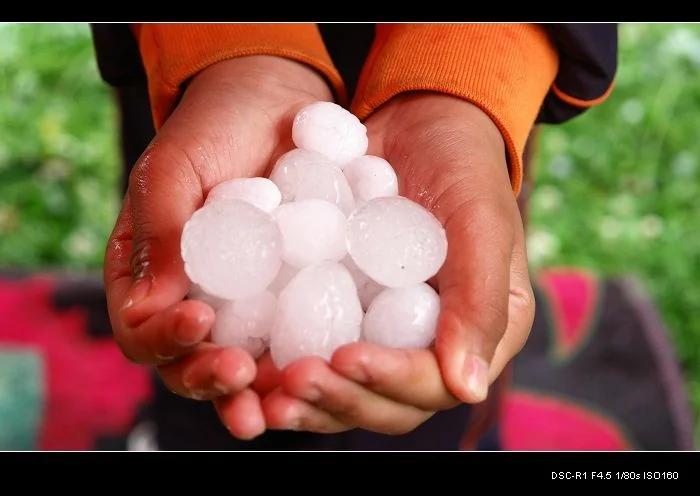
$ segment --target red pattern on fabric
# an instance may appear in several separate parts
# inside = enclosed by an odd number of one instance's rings
[[[148,369],[127,362],[112,339],[95,339],[87,334],[87,317],[84,310],[77,308],[58,311],[52,306],[53,281],[45,276],[17,281],[0,281],[0,346],[5,344],[27,348],[41,356],[44,363],[47,396],[44,400],[43,420],[36,449],[49,450],[83,450],[91,448],[96,437],[102,435],[124,435],[133,419],[139,404],[152,395]]]
[[[505,399],[500,418],[500,433],[503,450],[560,450],[564,451],[575,450],[630,450],[631,445],[620,427],[615,421],[598,412],[589,409],[582,405],[559,398],[522,391],[510,391]]]
[[[593,328],[593,323],[598,297],[598,287],[597,280],[591,273],[575,269],[551,269],[542,272],[537,279],[540,287],[546,294],[552,318],[554,355],[561,359],[565,359],[573,355],[586,340]]]

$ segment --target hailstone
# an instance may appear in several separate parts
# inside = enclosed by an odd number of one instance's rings
[[[208,294],[225,299],[240,299],[260,293],[275,279],[282,262],[282,235],[274,219],[268,214],[256,207],[240,200],[223,200],[208,203],[195,212],[184,226],[181,239],[181,255],[185,265],[185,271],[191,281],[197,284]]]
[[[300,271],[279,295],[275,322],[272,328],[270,346],[272,360],[279,369],[297,359],[313,355],[329,360],[336,349],[340,346],[360,340],[363,313],[352,278],[344,266],[336,262],[326,262],[309,266]]]
[[[398,195],[398,182],[396,174],[393,168],[386,160],[375,156],[365,155],[355,159],[343,167],[343,172],[352,190],[356,204],[360,205],[374,198],[381,197],[395,196]]]
[[[399,288],[387,288],[374,298],[365,316],[363,323],[363,338],[368,341],[382,346],[396,348],[425,348],[434,340],[440,307],[439,295],[427,284],[421,283],[414,286]]]
[[[252,297],[227,302],[216,311],[216,319],[211,332],[211,341],[216,344],[224,346],[235,346],[243,348],[256,358],[260,356],[266,349],[271,328],[275,318],[276,302],[275,296],[268,290]]]
[[[283,251],[282,258],[286,263],[298,268],[324,261],[338,261],[344,257],[347,252],[345,242],[345,216],[335,204],[323,200],[309,199],[284,204],[275,210],[274,215],[282,234],[283,244]]]
[[[220,183],[211,189],[207,196],[206,202],[216,201],[222,199],[241,200],[249,203],[268,213],[274,210],[281,203],[281,194],[278,188],[270,179],[259,177],[251,178],[240,178],[228,180]]]
[[[292,137],[295,145],[299,148],[315,151],[324,155],[341,165],[365,153],[368,146],[367,130],[357,117],[337,104],[319,101],[306,106],[299,111],[295,117],[292,129]]]
[[[447,241],[444,229],[438,220],[429,212],[420,205],[406,198],[400,197],[384,197],[371,200],[353,212],[347,223],[347,249],[353,260],[362,271],[378,283],[390,287],[405,287],[414,285],[427,280],[438,272],[445,260],[447,252]]]

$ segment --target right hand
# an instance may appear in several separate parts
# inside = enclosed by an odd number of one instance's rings
[[[134,167],[120,214],[109,240],[104,263],[104,277],[109,313],[116,341],[126,356],[137,363],[154,365],[168,389],[184,397],[202,400],[213,400],[222,421],[234,436],[248,440],[266,430],[258,394],[250,387],[257,374],[256,362],[243,349],[219,347],[205,341],[214,322],[214,310],[202,302],[184,299],[190,286],[180,254],[180,236],[185,222],[202,205],[209,190],[218,183],[236,177],[267,176],[268,169],[278,156],[292,148],[291,125],[294,116],[301,107],[318,100],[332,100],[331,92],[322,77],[310,68],[287,59],[269,56],[250,56],[219,62],[203,70],[192,79],[179,104]]]

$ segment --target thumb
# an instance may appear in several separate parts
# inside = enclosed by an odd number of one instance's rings
[[[439,275],[439,287],[441,299],[441,310],[435,345],[444,380],[451,392],[461,400],[468,403],[476,403],[485,399],[488,389],[490,364],[495,350],[505,331],[508,318],[509,270],[513,239],[509,220],[501,208],[488,201],[467,204],[454,213],[445,224],[448,240],[451,250]]]
[[[180,239],[183,227],[191,215],[202,203],[202,188],[197,173],[186,152],[168,140],[155,140],[144,153],[133,168],[129,180],[128,194],[132,212],[131,216],[133,237],[130,262],[133,276],[133,283],[127,293],[122,311],[122,317],[127,325],[136,326],[152,315],[183,299],[189,288],[189,280],[186,275],[180,253]]]

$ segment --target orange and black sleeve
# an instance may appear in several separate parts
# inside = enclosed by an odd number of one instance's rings
[[[610,92],[615,66],[616,37],[609,32],[615,26],[597,25],[474,24],[378,24],[373,42],[361,74],[351,108],[361,118],[367,118],[375,110],[394,96],[407,91],[424,90],[443,92],[468,100],[486,112],[502,132],[506,147],[513,190],[518,193],[522,180],[522,152],[534,122],[562,122],[603,101]],[[247,55],[274,55],[286,57],[308,65],[324,76],[341,104],[346,103],[345,87],[315,24],[138,24],[132,26],[148,82],[148,90],[156,129],[161,126],[175,106],[188,79],[207,66],[224,59]]]
[[[522,156],[526,140],[535,122],[557,123],[565,121],[605,100],[613,87],[616,66],[617,30],[615,25],[583,24],[377,24],[374,40],[360,78],[352,105],[352,110],[363,119],[395,95],[408,91],[427,90],[450,94],[472,102],[488,114],[501,131],[506,145],[512,186],[516,193],[520,190],[522,179]]]
[[[327,80],[338,101],[345,101],[345,91],[343,83],[326,49],[316,24],[133,24],[132,30],[137,41],[148,83],[149,96],[156,130],[162,125],[174,108],[186,82],[198,72],[210,65],[226,59],[250,55],[277,55],[294,60],[314,68]]]
[[[403,92],[422,90],[441,92],[462,98],[478,106],[489,115],[502,133],[506,146],[512,186],[515,192],[519,191],[522,179],[522,155],[526,140],[557,74],[559,63],[558,51],[544,28],[533,24],[377,24],[375,39],[360,78],[352,105],[353,111],[361,118],[365,118],[391,98]]]

